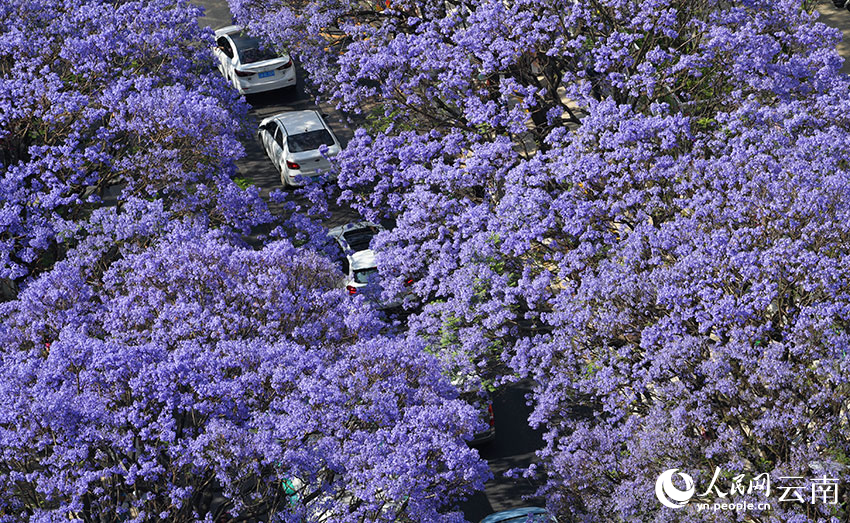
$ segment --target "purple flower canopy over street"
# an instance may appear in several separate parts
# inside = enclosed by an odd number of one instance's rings
[[[433,356],[388,324],[364,300],[347,297],[337,265],[312,247],[314,222],[296,213],[261,250],[247,248],[240,236],[274,219],[255,188],[240,189],[233,181],[248,109],[212,68],[212,32],[198,28],[199,8],[183,1],[13,1],[0,4],[0,184],[0,319],[0,521],[212,521],[223,516],[281,521],[463,521],[456,504],[481,487],[490,474],[485,463],[465,444],[480,427],[477,409],[461,400]],[[307,228],[288,241],[280,236],[297,225]]]
[[[6,299],[32,276],[50,268],[78,238],[78,228],[92,209],[100,206],[111,191],[119,206],[129,198],[159,199],[173,215],[206,214],[212,222],[239,230],[269,219],[268,212],[255,191],[241,191],[229,178],[235,171],[234,160],[244,153],[237,139],[247,108],[227,87],[213,67],[208,53],[213,36],[196,25],[200,9],[184,1],[105,2],[95,1],[80,2],[11,0],[0,5],[0,20],[4,35],[0,50],[0,173],[0,273]]]
[[[229,0],[237,20],[295,57],[321,95],[366,121],[334,163],[341,197],[368,219],[396,223],[374,239],[385,298],[408,307],[407,332],[387,323],[366,299],[347,297],[338,268],[323,254],[316,222],[297,212],[258,250],[247,248],[240,235],[276,222],[255,188],[241,189],[232,181],[247,127],[247,106],[213,69],[211,32],[196,25],[201,10],[185,1],[12,0],[0,3],[0,407],[0,521],[212,521],[222,515],[280,521],[464,521],[456,506],[489,478],[488,466],[465,443],[480,426],[477,409],[460,400],[448,376],[477,376],[496,389],[520,377],[533,379],[531,426],[543,428],[545,445],[537,454],[548,510],[567,521],[842,521],[848,519],[850,346],[850,82],[838,73],[837,32],[819,23],[811,0],[554,0],[389,0]],[[763,491],[730,491],[731,484],[761,476],[799,478],[806,490],[817,477],[830,478],[843,495],[836,503],[782,502]],[[655,479],[672,468],[686,472],[699,488],[691,502],[769,502],[752,510],[723,512],[670,509],[656,500]],[[322,190],[310,188],[315,209],[327,209]]]
[[[33,521],[52,521],[58,518],[184,521],[212,516],[208,499],[219,486],[233,513],[246,517],[273,514],[276,521],[369,519],[387,521],[464,521],[461,515],[451,511],[452,500],[481,487],[488,474],[486,466],[464,440],[477,428],[475,408],[460,400],[433,360],[416,342],[380,335],[381,323],[375,312],[337,289],[338,272],[326,257],[301,251],[285,241],[271,243],[260,251],[242,248],[197,223],[171,221],[157,239],[139,237],[123,246],[117,260],[101,273],[97,261],[103,251],[74,252],[0,309],[5,321],[0,381],[2,462],[0,515],[29,514]]]
[[[571,521],[837,521],[848,516],[847,504],[777,503],[764,510],[718,513],[668,509],[655,499],[655,479],[666,469],[685,469],[704,490],[718,467],[729,484],[733,475],[836,479],[842,493],[850,489],[848,422],[848,318],[850,314],[850,184],[848,79],[838,74],[837,32],[817,22],[813,1],[623,0],[532,2],[422,0],[262,2],[230,0],[237,19],[296,55],[323,96],[347,111],[365,113],[367,123],[335,160],[342,199],[371,219],[391,218],[398,226],[377,236],[375,246],[386,292],[404,297],[412,312],[408,327],[445,366],[499,383],[520,375],[535,379],[531,424],[545,429],[545,447],[539,453],[549,510]],[[754,492],[737,494],[736,501],[766,501]]]

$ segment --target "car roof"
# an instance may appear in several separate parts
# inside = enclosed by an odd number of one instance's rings
[[[384,228],[377,224],[364,220],[362,221],[354,222],[333,228],[328,231],[328,235],[336,241],[343,250],[367,250],[365,249],[356,249],[349,243],[349,239],[345,237],[350,233],[362,230],[373,230],[377,232],[384,230]]]
[[[216,38],[225,35],[230,35],[242,32],[243,27],[239,25],[228,25],[215,30],[214,34]]]
[[[362,251],[358,251],[352,254],[348,257],[352,270],[356,270],[373,269],[377,267],[374,250],[364,250]]]
[[[326,128],[318,112],[313,110],[306,110],[304,111],[293,111],[285,112],[275,116],[273,119],[283,126],[288,135],[302,133],[317,130],[326,129]]]
[[[382,226],[366,220],[360,220],[362,221],[353,222],[332,228],[327,232],[332,236],[337,236],[354,229],[373,227],[383,230]]]
[[[545,509],[537,507],[525,507],[519,508],[511,509],[492,514],[482,519],[480,523],[493,523],[507,521],[517,518],[514,523],[524,523],[526,519],[520,519],[524,516],[539,515],[548,515],[548,513]]]

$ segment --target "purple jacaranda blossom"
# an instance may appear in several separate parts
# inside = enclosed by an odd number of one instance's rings
[[[486,464],[465,443],[479,423],[477,410],[462,400],[419,341],[394,336],[363,300],[351,300],[342,287],[339,272],[326,257],[281,240],[259,250],[247,249],[195,218],[178,222],[139,202],[133,236],[122,225],[87,240],[0,309],[3,315],[0,414],[0,518],[33,521],[71,520],[208,521],[225,514],[268,521],[463,521],[455,503],[481,486],[489,474]],[[105,212],[93,217],[105,224],[122,220]],[[124,243],[117,253],[103,255],[122,239]],[[114,235],[111,242],[94,242],[108,233]]]
[[[691,503],[717,501],[703,493],[718,468],[727,494],[733,476],[799,477],[809,493],[815,477],[833,478],[842,492],[848,487],[847,391],[847,240],[848,236],[847,79],[838,74],[837,32],[817,22],[814,3],[795,0],[700,1],[646,0],[471,2],[393,0],[389,4],[338,0],[263,3],[230,0],[235,15],[253,29],[295,53],[322,94],[349,112],[367,112],[366,123],[335,161],[343,199],[370,219],[390,219],[397,225],[374,240],[385,289],[410,307],[409,328],[448,369],[480,375],[493,384],[525,376],[535,380],[530,423],[545,430],[537,473],[544,475],[547,507],[568,521],[835,521],[848,517],[845,498],[836,503],[779,503],[775,484],[769,510],[722,512],[668,509],[660,504],[653,489],[660,472],[675,468],[689,473],[701,489]],[[735,494],[735,501],[759,502],[758,492]]]
[[[131,197],[162,200],[173,215],[206,214],[214,223],[244,231],[271,218],[256,189],[242,190],[233,184],[234,161],[244,153],[236,136],[243,131],[247,107],[215,72],[211,56],[212,33],[196,24],[202,10],[184,1],[106,1],[12,0],[0,6],[0,22],[4,36],[0,48],[0,281],[3,299],[11,299],[30,277],[49,269],[76,241],[80,224],[95,209],[104,205],[122,205]]]

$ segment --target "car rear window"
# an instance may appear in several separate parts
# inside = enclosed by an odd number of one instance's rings
[[[288,144],[290,152],[301,152],[315,150],[322,145],[333,146],[334,142],[329,132],[325,129],[321,129],[288,136]]]
[[[241,64],[247,64],[270,60],[277,58],[277,55],[269,49],[262,50],[256,47],[251,48],[241,49],[238,50]]]
[[[366,250],[370,248],[370,241],[377,234],[377,229],[372,227],[367,228],[357,229],[346,232],[342,235],[352,250],[357,251]]]
[[[354,271],[354,278],[355,282],[364,284],[368,282],[370,278],[378,272],[376,268],[369,269],[359,270]]]
[[[277,54],[270,48],[261,45],[259,40],[243,34],[232,38],[241,63],[248,64],[278,58]]]

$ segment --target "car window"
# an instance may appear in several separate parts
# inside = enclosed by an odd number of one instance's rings
[[[276,52],[269,48],[263,48],[257,39],[240,37],[235,40],[238,56],[239,54],[240,63],[245,64],[253,63],[277,58]]]
[[[349,262],[347,258],[348,257],[343,257],[341,261],[341,265],[342,271],[345,275],[349,275],[350,266]]]
[[[233,51],[231,46],[226,37],[223,36],[218,38],[217,45],[221,48],[222,52],[229,57],[233,58]]]
[[[256,48],[240,50],[239,54],[241,63],[246,64],[270,60],[277,58],[277,54],[272,51],[267,49],[263,50]]]
[[[275,125],[276,129],[274,133],[274,139],[278,144],[282,149],[283,147],[283,134],[281,129],[279,125]]]
[[[287,140],[290,152],[303,152],[317,149],[322,145],[333,146],[334,142],[332,137],[326,129],[321,129],[298,134],[289,135]]]
[[[378,233],[377,228],[371,226],[369,227],[351,230],[343,233],[343,237],[352,250],[357,251],[365,250],[370,248],[370,240]]]
[[[368,283],[369,279],[378,272],[376,268],[367,269],[359,270],[354,271],[354,281],[358,283]]]

